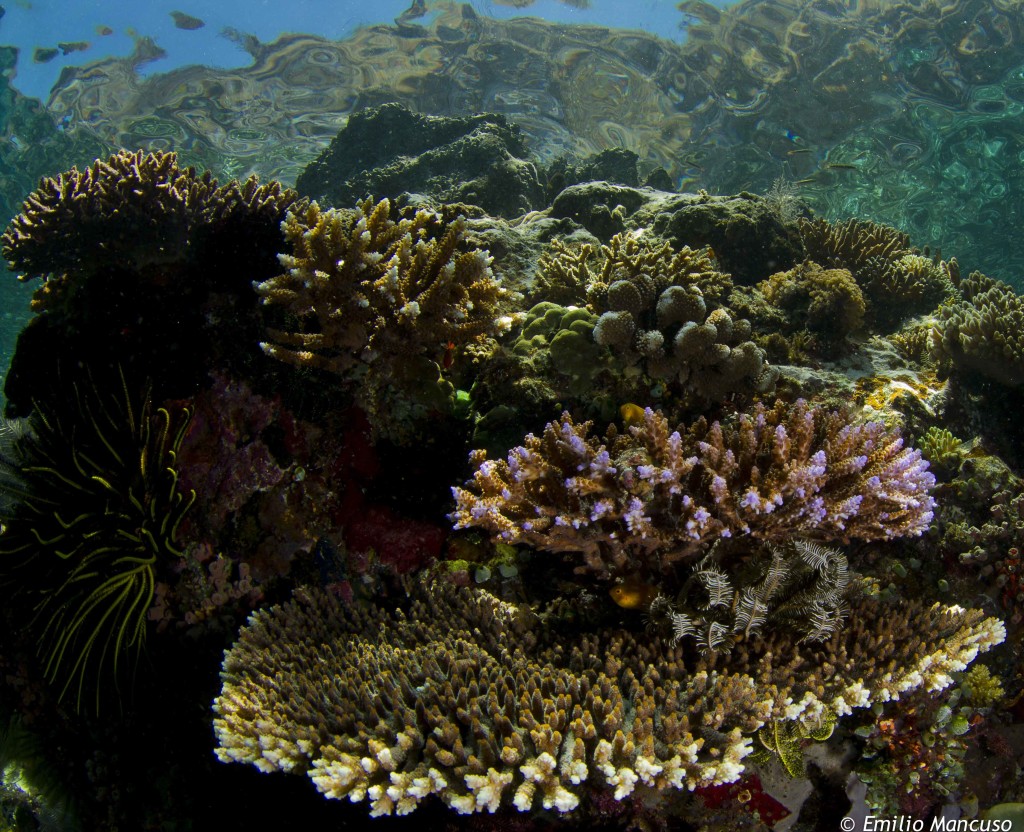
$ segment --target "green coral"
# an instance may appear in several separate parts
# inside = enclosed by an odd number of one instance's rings
[[[966,444],[946,429],[932,426],[928,429],[918,442],[918,446],[922,454],[932,465],[932,470],[941,475],[949,477],[954,476],[959,469],[967,454]]]
[[[598,317],[583,307],[565,307],[549,302],[538,303],[528,311],[523,330],[511,346],[512,353],[525,358],[536,357],[546,352],[551,368],[557,376],[552,382],[556,390],[573,397],[585,396],[594,390],[595,378],[609,362],[608,352],[594,342],[593,331]]]

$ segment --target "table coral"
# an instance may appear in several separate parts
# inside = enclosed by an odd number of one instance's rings
[[[371,816],[411,813],[433,793],[458,813],[492,812],[510,804],[522,812],[544,808],[559,812],[586,811],[590,792],[608,793],[618,802],[636,792],[653,800],[663,790],[688,790],[735,781],[743,774],[756,732],[772,721],[818,726],[825,711],[839,716],[922,689],[940,691],[980,653],[1004,640],[1003,625],[975,610],[908,603],[892,608],[861,597],[854,606],[851,626],[817,647],[801,646],[784,634],[746,643],[727,659],[697,658],[669,641],[614,631],[570,635],[539,626],[535,618],[483,591],[424,582],[412,587],[407,611],[345,606],[326,592],[302,589],[291,602],[256,613],[225,657],[214,726],[221,761],[252,764],[262,771],[304,772],[327,798],[369,802]]]
[[[590,435],[591,423],[576,424],[568,413],[548,424],[540,438],[531,434],[503,460],[488,460],[484,451],[474,451],[469,457],[476,470],[467,488],[454,487],[456,528],[481,527],[507,543],[523,542],[546,551],[579,553],[583,560],[576,570],[605,576],[626,573],[641,567],[657,572],[714,539],[748,533],[761,540],[786,540],[799,533],[824,541],[874,540],[921,534],[932,520],[934,479],[918,451],[904,447],[902,438],[879,423],[853,424],[837,412],[829,413],[799,400],[795,405],[758,406],[734,420],[709,424],[702,418],[688,428],[671,431],[664,415],[646,409],[643,422],[620,434],[611,426],[604,440]]]

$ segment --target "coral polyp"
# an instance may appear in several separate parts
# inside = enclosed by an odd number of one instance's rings
[[[14,607],[37,639],[39,657],[47,680],[58,688],[60,699],[72,692],[79,710],[91,682],[99,707],[99,680],[108,669],[118,677],[124,657],[142,650],[160,560],[182,556],[176,544],[179,525],[195,498],[195,491],[184,493],[179,485],[176,456],[192,415],[188,409],[154,408],[148,392],[133,398],[122,376],[119,389],[103,389],[90,380],[73,384],[67,401],[37,403],[32,415],[20,423],[8,423],[0,463],[0,582],[8,585]]]

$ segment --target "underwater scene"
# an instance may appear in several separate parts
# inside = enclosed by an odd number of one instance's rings
[[[0,368],[0,832],[332,829],[616,832],[1013,830],[1024,822],[1024,0],[378,0],[302,0],[289,4],[18,0],[0,6]]]

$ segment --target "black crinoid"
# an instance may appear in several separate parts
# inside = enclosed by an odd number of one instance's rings
[[[0,429],[0,593],[9,620],[35,640],[46,678],[57,687],[61,698],[73,692],[77,710],[91,691],[99,708],[101,684],[108,675],[118,680],[126,656],[137,657],[145,641],[147,613],[152,602],[157,572],[182,555],[176,542],[179,525],[194,500],[194,492],[184,493],[178,482],[177,454],[192,415],[187,408],[153,408],[148,389],[134,396],[121,373],[108,383],[98,383],[92,375],[65,387],[66,396],[37,403],[28,419],[5,422]]]

